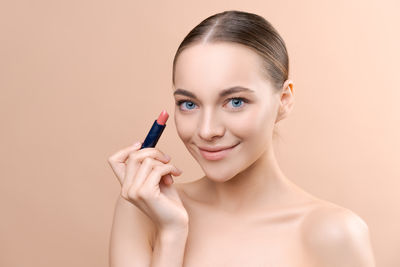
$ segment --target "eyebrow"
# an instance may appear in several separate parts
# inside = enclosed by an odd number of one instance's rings
[[[248,88],[240,86],[234,86],[223,90],[219,93],[219,97],[224,97],[231,94],[239,92],[249,92],[254,93],[254,90],[252,90]],[[175,90],[173,94],[174,96],[177,95],[181,95],[189,97],[196,99],[198,99],[196,95],[188,90],[182,89],[178,88],[180,89]]]

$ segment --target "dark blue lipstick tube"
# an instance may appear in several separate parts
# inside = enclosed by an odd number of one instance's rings
[[[157,121],[158,120],[155,120],[152,126],[143,143],[140,149],[146,148],[149,147],[155,147],[163,131],[166,126],[166,124],[162,125],[158,124]]]

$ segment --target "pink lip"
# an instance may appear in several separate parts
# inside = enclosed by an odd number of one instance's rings
[[[229,147],[207,147],[209,148],[203,147],[198,147],[201,154],[206,160],[219,160],[223,158],[228,155],[231,150],[239,144],[236,144],[236,145]]]

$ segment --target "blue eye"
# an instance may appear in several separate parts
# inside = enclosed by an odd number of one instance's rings
[[[177,104],[180,108],[181,107],[183,103],[183,106],[186,108],[183,108],[183,110],[188,109],[186,110],[190,110],[194,108],[195,106],[195,104],[193,102],[184,100],[180,100],[182,101],[178,101]]]
[[[243,102],[243,99],[239,98],[232,98],[229,100],[233,102],[232,103],[233,107],[240,107]]]
[[[247,99],[240,97],[236,97],[228,99],[229,100],[228,103],[231,102],[232,104],[233,109],[235,110],[239,110],[243,108],[245,106],[244,103],[248,103],[249,101]]]
[[[230,102],[232,106],[232,108],[230,109],[236,110],[240,110],[245,106],[244,103],[246,103],[250,102],[246,99],[241,97],[234,97],[227,99],[229,104]],[[176,101],[176,105],[182,110],[185,111],[192,110],[196,108],[196,104],[193,102],[189,100],[180,100]]]

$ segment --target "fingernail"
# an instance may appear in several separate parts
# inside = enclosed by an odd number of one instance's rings
[[[171,158],[169,155],[165,154],[165,158],[168,160],[172,159]]]

